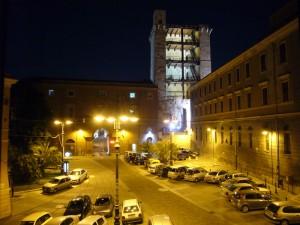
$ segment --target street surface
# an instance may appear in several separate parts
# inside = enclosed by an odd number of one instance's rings
[[[147,172],[143,166],[132,165],[120,160],[119,166],[120,200],[120,204],[124,199],[135,198],[141,200],[144,213],[144,224],[148,224],[147,217],[157,214],[168,214],[172,219],[175,225],[219,225],[224,224],[229,225],[233,224],[246,225],[263,225],[272,224],[264,218],[262,210],[249,212],[245,214],[238,211],[228,202],[223,197],[218,186],[211,184],[201,183],[192,183],[184,181],[174,181],[152,175]],[[70,160],[70,169],[81,167],[87,169],[89,174],[89,179],[79,185],[75,185],[71,188],[52,195],[43,195],[40,189],[28,192],[16,193],[16,195],[12,200],[13,214],[10,218],[6,219],[2,225],[17,225],[22,218],[31,213],[37,211],[47,211],[51,212],[53,216],[59,216],[63,214],[65,207],[70,200],[78,195],[89,194],[94,203],[96,196],[105,193],[110,193],[115,197],[115,159],[113,155],[106,157],[83,157]],[[108,219],[109,224],[113,224],[113,218]]]

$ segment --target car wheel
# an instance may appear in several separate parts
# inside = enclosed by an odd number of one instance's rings
[[[241,208],[241,210],[243,213],[247,213],[249,211],[249,207],[247,205],[243,205]]]
[[[283,220],[279,223],[282,225],[289,225],[289,224],[288,220]]]

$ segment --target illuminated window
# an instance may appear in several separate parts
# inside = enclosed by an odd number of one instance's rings
[[[55,90],[53,89],[49,89],[48,92],[48,96],[54,96],[55,94]]]
[[[134,92],[130,92],[129,94],[129,98],[133,98],[131,99],[136,98],[136,93]]]

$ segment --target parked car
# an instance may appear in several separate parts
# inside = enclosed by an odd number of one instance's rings
[[[251,180],[249,178],[245,177],[237,177],[235,178],[226,180],[222,182],[221,182],[220,186],[223,187],[228,187],[234,184],[244,183],[251,184],[251,186],[254,186],[251,183]]]
[[[106,217],[112,217],[113,213],[114,205],[114,200],[111,194],[105,194],[97,197],[93,206],[93,211],[92,209],[93,214],[103,215]]]
[[[183,179],[188,167],[186,166],[181,166],[177,165],[175,166],[171,166],[169,171],[168,174],[168,178],[176,180],[181,179]]]
[[[223,170],[213,170],[215,171],[211,171],[206,174],[204,178],[204,181],[208,183],[218,183],[216,184],[223,182],[225,180],[225,176],[227,173],[227,171]]]
[[[232,202],[232,204],[236,207],[241,211],[245,213],[249,211],[250,210],[259,209],[263,209],[272,202],[272,200],[270,196],[265,196],[257,191],[253,190],[247,190],[240,194],[233,195]]]
[[[199,157],[199,152],[191,151],[189,155],[190,158],[195,159],[198,157]]]
[[[44,225],[50,221],[53,218],[51,214],[48,212],[40,211],[42,212],[35,212],[25,217],[20,221],[20,225]]]
[[[237,172],[235,173],[228,173],[225,175],[225,179],[229,179],[242,178],[248,178],[250,180],[252,179],[246,175],[248,174]]]
[[[186,160],[189,156],[191,151],[187,149],[179,149],[176,156],[177,160]]]
[[[70,177],[73,184],[79,184],[84,181],[84,180],[88,178],[88,174],[86,170],[81,168],[76,168],[78,169],[74,169],[69,173],[69,177]]]
[[[158,176],[166,178],[168,177],[168,173],[171,169],[171,167],[167,165],[163,165],[157,168],[157,171],[158,169],[157,174]]]
[[[127,199],[129,200],[124,200],[122,206],[122,224],[135,223],[143,223],[143,215],[142,208],[140,202],[136,199]]]
[[[144,158],[142,155],[143,154],[137,154],[133,161],[134,164],[137,165],[144,165],[145,156]]]
[[[91,215],[89,216],[88,216],[79,222],[78,225],[107,225],[108,223],[105,218],[104,216],[96,215]]]
[[[251,184],[245,183],[238,183],[225,187],[227,186],[223,186],[221,187],[224,195],[230,202],[233,197],[233,195],[235,195],[239,194],[243,191],[248,190],[255,190],[255,189]]]
[[[185,174],[184,176],[184,180],[188,181],[197,182],[198,182],[204,179],[204,178],[207,173],[207,172],[204,168],[198,167],[194,168],[189,168],[187,169]]]
[[[162,215],[154,215],[150,217],[149,217],[148,221],[148,225],[173,225],[173,224],[169,216],[165,214],[160,214]]]
[[[153,165],[156,164],[161,163],[159,159],[154,158],[150,158],[146,160],[145,163],[145,167],[148,168],[148,167]]]
[[[163,166],[161,165],[165,165],[162,163],[157,163],[153,164],[150,164],[148,167],[148,172],[152,174],[156,174],[158,169],[158,167]]]
[[[84,195],[82,196],[78,196],[71,200],[68,204],[64,213],[64,215],[78,215],[80,220],[81,220],[86,217],[90,210],[91,210],[92,206],[91,200],[89,196],[88,195]]]
[[[43,193],[54,193],[60,190],[66,189],[67,188],[71,188],[72,186],[71,178],[67,176],[63,175],[64,176],[58,176],[52,179],[48,182],[43,185],[42,189]]]
[[[76,225],[79,221],[79,217],[75,215],[70,215],[66,216],[61,216],[55,217],[48,222],[47,221],[47,225]]]
[[[294,224],[300,224],[300,205],[298,205],[288,201],[275,201],[273,202],[267,206],[264,212],[265,217],[274,223],[283,225]]]

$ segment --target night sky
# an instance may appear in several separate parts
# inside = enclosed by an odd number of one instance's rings
[[[284,4],[287,0],[254,0],[250,1],[232,0],[187,1],[173,0],[121,0],[117,1],[111,0],[7,0],[7,29],[6,52],[6,71],[16,78],[39,77],[75,79],[135,81],[149,80],[150,68],[150,45],[148,40],[152,25],[152,17],[154,9],[163,9],[167,11],[167,24],[191,25],[206,24],[213,28],[211,37],[212,59],[213,69],[217,68],[246,49],[266,35],[269,31],[269,17],[274,11]]]

